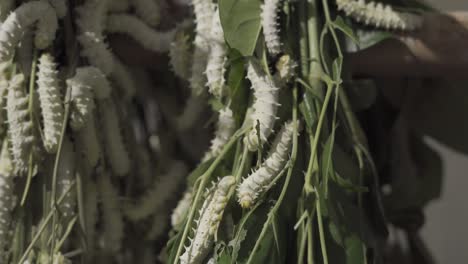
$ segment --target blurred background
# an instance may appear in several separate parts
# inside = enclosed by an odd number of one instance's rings
[[[455,152],[436,142],[434,140],[428,139],[432,146],[441,152],[444,162],[444,170],[443,191],[441,199],[433,202],[427,207],[426,214],[426,224],[423,230],[423,236],[438,263],[468,263],[468,227],[466,226],[468,222],[468,200],[466,197],[468,186],[468,157]],[[456,10],[468,12],[468,0],[427,0],[431,5],[440,9],[450,11]]]

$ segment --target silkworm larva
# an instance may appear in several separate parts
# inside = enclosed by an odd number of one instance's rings
[[[288,159],[288,157],[292,143],[294,128],[294,122],[287,122],[277,136],[270,152],[267,158],[259,168],[243,180],[237,189],[237,193],[240,205],[244,208],[249,208],[255,204],[259,196],[264,193],[270,188],[272,183],[275,178],[284,167]]]
[[[99,160],[102,156],[101,144],[99,139],[95,125],[95,120],[93,116],[94,115],[90,115],[89,119],[83,128],[76,132],[75,137],[78,146],[80,146],[80,151],[84,158],[88,163],[88,165],[92,168],[96,166]]]
[[[108,0],[88,0],[81,6],[77,8],[78,17],[77,24],[79,30],[79,34],[77,38],[82,47],[80,55],[86,58],[90,64],[102,70],[105,75],[109,75],[113,70],[114,60],[112,52],[109,49],[105,41],[103,34],[105,23],[107,8],[107,4]]]
[[[198,95],[202,93],[206,85],[206,74],[205,76],[206,67],[209,51],[209,43],[208,41],[210,37],[212,23],[215,7],[211,0],[192,0],[195,15],[196,29],[196,34],[194,42],[194,52],[191,71],[190,86],[194,94]]]
[[[126,175],[130,170],[130,158],[123,139],[121,127],[115,103],[110,99],[100,101],[99,109],[100,115],[100,121],[102,125],[102,131],[104,140],[105,156],[115,175],[120,176]]]
[[[227,61],[227,48],[224,41],[224,33],[221,24],[219,12],[219,8],[217,8],[215,13],[213,16],[210,44],[210,51],[207,62],[206,71],[207,80],[207,84],[209,88],[209,92],[215,96],[215,97],[220,98],[224,95],[226,87],[225,86],[225,65]]]
[[[280,53],[281,45],[279,33],[280,32],[278,20],[278,11],[280,0],[266,0],[262,6],[261,18],[261,22],[263,29],[263,34],[265,39],[265,43],[269,52],[273,55]]]
[[[204,155],[203,161],[206,161],[212,158],[218,156],[224,146],[229,140],[235,131],[235,122],[232,111],[229,107],[225,108],[220,110],[219,115],[217,127],[214,139],[211,142],[210,151]]]
[[[7,103],[8,85],[8,81],[2,77],[0,77],[0,137],[3,138],[5,137],[6,127],[5,122],[6,124],[7,118],[7,114],[6,109]]]
[[[7,117],[9,125],[9,135],[11,143],[11,149],[13,162],[18,173],[22,173],[27,171],[28,167],[29,154],[32,149],[32,144],[34,140],[33,133],[33,124],[30,119],[30,115],[28,109],[28,103],[29,99],[27,95],[25,94],[23,85],[24,83],[24,75],[18,74],[13,77],[9,84],[7,102]]]
[[[107,21],[107,31],[114,33],[123,33],[127,34],[133,38],[137,41],[146,49],[151,51],[160,52],[167,52],[169,49],[171,41],[174,37],[175,31],[173,30],[162,32],[156,31],[147,25],[137,17],[132,15],[124,14],[116,14],[112,15],[109,15]]]
[[[14,171],[8,148],[8,143],[4,143],[1,150],[0,159],[0,262],[6,263],[6,259],[8,252],[4,249],[9,245],[11,236],[12,211],[15,207],[16,199],[14,192],[14,184],[13,180],[14,176]]]
[[[58,192],[57,197],[62,197],[62,195],[65,195],[62,201],[59,206],[61,212],[65,218],[73,217],[76,213],[76,187],[73,187],[73,183],[75,180],[75,152],[73,148],[73,143],[66,136],[62,142],[62,146],[58,170],[57,183]]]
[[[383,28],[389,30],[398,30],[409,31],[414,30],[422,26],[423,18],[414,14],[396,11],[389,5],[385,5],[381,3],[371,2],[366,3],[364,0],[336,0],[338,10],[342,10],[348,16],[352,18],[358,22],[362,22],[367,25],[373,26],[377,28]]]
[[[276,85],[271,77],[262,72],[260,68],[254,62],[250,61],[247,70],[247,77],[250,81],[252,85],[252,89],[254,90],[254,96],[253,111],[251,116],[253,128],[248,135],[244,138],[244,142],[251,151],[257,150],[267,139],[272,132],[276,118],[277,109],[280,104],[278,102],[278,95],[279,89]],[[259,125],[259,136],[257,133],[257,125]]]
[[[133,0],[132,2],[136,12],[148,25],[152,26],[156,26],[160,23],[161,15],[162,1],[146,0]]]
[[[88,121],[90,116],[95,108],[93,88],[88,82],[79,78],[74,77],[66,80],[67,85],[71,90],[71,106],[70,121],[70,125],[75,131],[79,130],[85,126]]]
[[[116,253],[121,249],[122,245],[123,234],[124,228],[123,219],[121,211],[119,199],[118,192],[116,188],[112,183],[108,173],[105,172],[97,177],[98,181],[99,195],[101,200],[102,206],[103,229],[104,247],[107,251]]]
[[[76,68],[76,73],[74,79],[82,83],[86,83],[89,86],[91,86],[96,99],[105,99],[109,97],[111,93],[111,86],[109,82],[104,74],[99,68],[92,66],[87,66],[83,67]]]
[[[15,0],[4,0],[0,2],[0,20],[2,23],[11,11],[13,8],[15,4]]]
[[[187,168],[184,163],[178,161],[174,161],[169,170],[166,174],[160,176],[143,196],[138,204],[129,208],[126,212],[126,214],[131,220],[135,221],[143,219],[156,212],[169,200],[176,191],[187,172]]]
[[[223,213],[228,201],[228,194],[235,184],[235,178],[232,176],[224,176],[218,183],[215,189],[205,200],[200,210],[200,215],[198,220],[196,220],[197,226],[193,239],[191,239],[190,245],[185,248],[185,252],[180,257],[181,264],[191,264],[200,263],[207,255],[210,251],[213,244],[214,237],[220,222],[222,219]]]
[[[166,233],[164,232],[168,226],[167,222],[168,224],[167,214],[161,212],[157,212],[153,217],[152,222],[153,223],[149,231],[146,236],[146,239],[151,240],[158,240],[160,237]]]
[[[190,207],[193,194],[192,195],[192,190],[187,190],[184,194],[182,198],[178,203],[176,207],[173,211],[171,215],[171,224],[174,229],[177,230],[183,222],[184,219]]]
[[[171,67],[174,73],[179,77],[185,80],[189,80],[190,76],[190,66],[192,59],[191,49],[189,41],[190,39],[188,35],[184,31],[180,31],[176,33],[170,47],[169,53],[170,57],[170,61]]]
[[[58,27],[57,17],[53,8],[47,1],[33,1],[31,2],[24,3],[11,13],[8,16],[0,28],[0,62],[5,62],[11,59],[16,48],[20,42],[25,32],[33,23],[37,22],[37,29],[35,37],[35,44],[37,49],[45,49],[52,43],[55,38],[55,33]]]
[[[47,152],[52,153],[56,153],[61,133],[64,114],[64,108],[62,99],[61,88],[59,84],[58,73],[56,69],[56,64],[53,57],[49,54],[45,53],[39,58],[38,75],[37,81],[40,106],[43,118],[44,134],[44,146]]]
[[[114,57],[114,67],[113,65],[114,70],[112,74],[111,73],[111,78],[116,84],[120,89],[122,96],[126,99],[130,99],[135,95],[137,90],[135,82],[132,75],[125,65],[118,59]]]

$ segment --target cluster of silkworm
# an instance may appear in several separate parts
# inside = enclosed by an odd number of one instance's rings
[[[422,18],[419,16],[411,13],[397,12],[389,5],[372,1],[366,3],[366,0],[336,0],[336,2],[338,9],[343,11],[348,16],[359,22],[372,26],[389,30],[398,30],[409,31],[414,30],[422,26]]]

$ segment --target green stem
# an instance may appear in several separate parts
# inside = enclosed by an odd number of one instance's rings
[[[318,192],[315,193],[317,193],[316,202],[317,218],[319,233],[320,242],[321,246],[322,255],[324,264],[328,264],[328,257],[325,239],[324,229],[323,225],[321,208],[320,201],[320,197]]]

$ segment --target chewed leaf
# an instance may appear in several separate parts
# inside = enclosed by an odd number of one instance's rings
[[[230,47],[236,49],[244,56],[249,56],[253,54],[261,28],[261,21],[260,17],[261,9],[260,7],[261,3],[259,0],[220,0],[219,3],[221,22],[224,32],[226,41]]]

